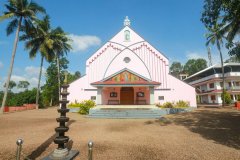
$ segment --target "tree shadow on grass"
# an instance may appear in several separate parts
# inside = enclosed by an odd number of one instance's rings
[[[33,151],[26,157],[29,159],[35,159],[41,155],[50,145],[53,141],[54,139],[57,135],[57,133],[55,133],[45,141]],[[67,148],[71,149],[73,144],[73,142],[74,141],[70,140],[69,141],[66,145]],[[74,124],[75,120],[71,120],[67,123],[66,127],[67,126],[69,127],[73,122]]]
[[[195,133],[199,134],[204,138],[208,139],[209,140],[213,140],[217,143],[228,146],[233,148],[240,149],[240,112],[235,111],[231,109],[201,109],[196,111],[182,114],[178,114],[175,116],[171,117],[174,123],[178,125],[182,125],[186,127],[191,131]]]

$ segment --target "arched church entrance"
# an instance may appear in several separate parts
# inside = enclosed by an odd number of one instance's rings
[[[123,105],[133,105],[134,103],[134,91],[133,87],[122,87],[120,91],[120,104]]]

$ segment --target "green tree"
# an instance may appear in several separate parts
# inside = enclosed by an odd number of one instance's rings
[[[52,35],[54,40],[53,45],[53,47],[55,54],[57,65],[58,76],[57,74],[58,79],[59,95],[59,99],[60,97],[60,93],[61,89],[60,88],[61,84],[60,75],[60,69],[59,58],[65,56],[63,55],[67,55],[67,54],[72,48],[70,44],[68,43],[72,40],[69,38],[68,38],[67,34],[63,31],[61,27],[58,27],[52,31]]]
[[[18,85],[16,86],[19,88],[28,89],[28,86],[31,84],[27,81],[19,81]]]
[[[59,92],[58,81],[58,79],[57,75],[58,75],[57,65],[56,61],[52,61],[46,71],[46,82],[44,86],[43,85],[42,99],[45,106],[48,106],[57,105],[59,101],[59,96],[57,96]],[[61,83],[62,83],[64,79],[63,72],[68,68],[67,64],[68,66],[69,61],[64,57],[59,59],[59,63],[61,75],[60,79]]]
[[[45,13],[45,9],[37,4],[31,1],[25,0],[8,0],[8,4],[5,4],[6,9],[7,9],[1,17],[0,15],[0,21],[2,21],[6,19],[10,19],[11,20],[7,27],[6,31],[8,36],[16,30],[16,33],[13,48],[10,66],[9,68],[4,95],[1,108],[0,113],[3,113],[4,108],[7,97],[7,95],[9,84],[11,77],[14,62],[18,41],[19,37],[19,33],[21,29],[21,28],[25,27],[25,29],[29,28],[29,27],[34,19],[36,19],[36,14],[39,13]]]
[[[210,29],[215,28],[213,27],[217,25],[222,27],[218,30],[221,30],[224,34],[221,35],[224,36],[228,42],[226,46],[229,50],[229,55],[233,56],[235,55],[239,57],[240,57],[240,47],[239,38],[236,37],[239,36],[240,30],[240,5],[239,0],[205,0],[204,3],[204,9],[202,15],[201,21],[204,23],[205,27]]]
[[[233,56],[226,60],[225,63],[233,62],[234,63],[240,63],[240,57],[237,57],[236,55],[234,56]]]
[[[201,58],[197,59],[189,59],[184,66],[184,71],[190,75],[194,74],[206,68],[207,68],[207,61],[204,59]]]
[[[81,78],[81,73],[78,71],[76,71],[75,74],[74,74],[77,79],[80,78]]]
[[[179,74],[183,71],[183,67],[181,63],[179,62],[173,62],[171,65],[170,70],[171,74],[177,77],[179,77]]]
[[[223,42],[222,38],[224,33],[219,29],[222,27],[217,24],[216,24],[211,27],[213,28],[208,28],[209,32],[206,36],[207,37],[207,41],[206,46],[209,46],[210,42],[213,46],[215,43],[219,52],[221,62],[222,74],[223,85],[222,89],[222,93],[224,92],[225,86],[225,80],[224,76],[225,72],[224,71],[223,58],[221,50],[221,46]],[[222,106],[224,106],[225,100],[223,96],[223,99]]]
[[[36,20],[35,24],[32,28],[25,32],[27,33],[25,34],[20,37],[20,40],[24,40],[26,41],[25,46],[26,49],[29,50],[30,59],[31,58],[37,57],[36,56],[39,51],[41,55],[40,69],[38,81],[37,93],[36,98],[36,104],[38,107],[40,88],[40,82],[41,80],[43,63],[44,59],[45,59],[49,62],[53,60],[55,56],[54,50],[53,49],[54,37],[52,34],[51,26],[50,25],[49,16],[46,16],[42,19],[44,20]]]
[[[35,88],[31,90],[26,90],[22,92],[16,93],[14,93],[10,92],[8,97],[9,97],[6,102],[6,106],[22,106],[24,104],[28,104],[33,103],[35,102],[36,94],[36,90]],[[0,99],[2,98],[3,94],[3,92],[0,92]]]
[[[11,91],[15,86],[16,88],[16,82],[11,80],[10,80],[8,88],[8,89],[11,93]],[[6,87],[6,83],[5,82],[4,87]]]
[[[226,104],[231,104],[232,101],[230,93],[226,92],[226,89],[225,91],[224,89],[223,94],[221,94],[221,99],[225,101]]]
[[[68,73],[68,83],[70,83],[80,78],[81,77],[81,73],[78,71],[77,70],[74,74]]]

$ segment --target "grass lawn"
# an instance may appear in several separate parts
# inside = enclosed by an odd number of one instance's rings
[[[71,120],[69,123],[70,130],[66,133],[73,141],[73,143],[69,143],[68,146],[81,151],[77,159],[87,160],[87,144],[90,139],[94,142],[93,158],[97,160],[184,160],[226,160],[240,159],[240,112],[233,109],[199,109],[189,113],[184,113],[173,115],[169,115],[159,119],[90,119],[76,113],[67,113]],[[24,138],[23,153],[31,159],[40,159],[47,155],[57,147],[53,142],[55,135],[54,128],[58,125],[55,119],[58,115],[56,108],[50,108],[48,109],[43,109],[4,114],[0,116],[0,144],[0,159],[6,160],[9,159],[14,159],[14,155],[16,150],[16,142],[17,138]]]

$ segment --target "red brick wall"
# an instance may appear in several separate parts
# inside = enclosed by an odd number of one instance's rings
[[[36,109],[36,104],[25,104],[22,106],[6,106],[4,110],[4,112],[13,112],[18,111],[29,110]]]

